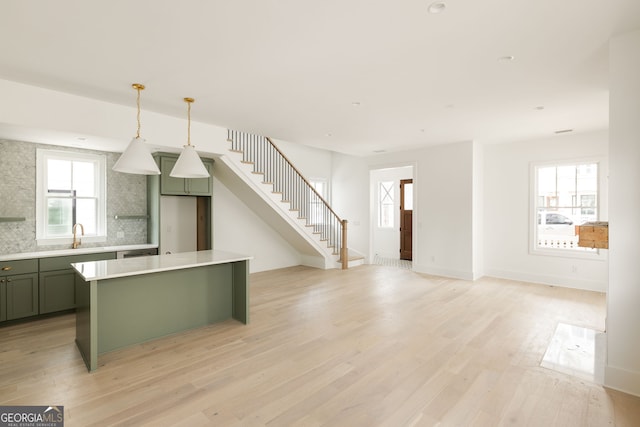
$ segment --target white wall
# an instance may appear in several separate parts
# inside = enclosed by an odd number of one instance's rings
[[[472,197],[473,147],[471,142],[458,143],[435,146],[419,150],[372,156],[368,158],[370,169],[410,165],[414,166],[414,217],[413,266],[415,271],[431,274],[467,279],[473,279],[472,262],[472,227],[473,205]]]
[[[556,161],[597,157],[607,160],[608,134],[605,130],[597,132],[559,135],[541,140],[484,146],[484,256],[485,274],[491,276],[605,292],[607,280],[607,253],[603,250],[600,261],[565,257],[547,256],[530,253],[530,172],[531,162]],[[602,221],[607,219],[606,160],[601,164],[600,211]]]
[[[122,152],[136,132],[136,120],[135,93],[132,89],[132,101],[131,106],[120,105],[0,79],[0,124],[9,124],[18,128],[17,132],[23,132],[31,142],[57,144],[71,146],[78,143],[76,136],[87,136],[87,145],[97,141],[98,147],[86,147],[106,151]],[[144,92],[143,94],[141,121],[141,136],[151,145],[161,150],[172,151],[179,151],[186,141],[186,119],[155,113],[144,109]],[[217,126],[191,121],[191,141],[200,153],[225,154],[228,149],[226,129]],[[38,138],[42,133],[32,133],[32,129],[48,131],[49,136],[52,130],[55,140],[42,140]]]
[[[638,247],[640,240],[640,192],[638,188],[640,179],[640,30],[614,38],[610,44],[610,210],[610,251],[609,262],[610,266],[607,305],[606,339],[607,343],[607,364],[605,368],[605,385],[640,396],[640,309],[640,260]]]
[[[300,254],[276,232],[238,198],[221,182],[214,177],[214,196],[212,204],[214,239],[213,237],[214,249],[225,250],[249,255],[255,258],[250,261],[250,272],[256,272],[299,265],[301,261]]]
[[[400,203],[400,181],[404,179],[413,179],[413,171],[411,166],[404,166],[406,167],[380,169],[372,170],[370,176],[370,203],[371,215],[370,219],[371,227],[371,253],[387,258],[399,259],[400,241],[400,217],[399,213]],[[379,182],[393,182],[394,200],[394,223],[392,228],[382,228],[378,227],[378,208],[380,199],[379,188]]]
[[[367,161],[363,158],[332,152],[332,174],[331,178],[332,198],[331,203],[333,208],[340,217],[348,221],[348,247],[367,258],[369,249],[369,172]]]
[[[472,204],[473,208],[472,229],[473,248],[472,265],[472,272],[474,280],[479,278],[485,275],[484,246],[484,201],[485,197],[484,192],[484,145],[473,141],[473,161],[472,184],[473,199]]]
[[[331,151],[324,150],[290,142],[272,139],[274,143],[307,179],[324,179],[329,185],[329,190],[331,190],[331,181],[332,167],[333,160]],[[328,201],[330,201],[331,195],[331,191],[327,195]]]

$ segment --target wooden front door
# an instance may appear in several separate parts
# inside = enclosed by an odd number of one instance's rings
[[[400,259],[405,260],[412,260],[412,221],[413,199],[413,186],[412,179],[400,180]]]

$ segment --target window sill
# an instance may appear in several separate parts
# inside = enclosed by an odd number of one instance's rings
[[[44,238],[36,239],[37,246],[65,245],[67,244],[69,245],[73,244],[73,237],[64,237],[62,238]],[[107,236],[78,236],[77,240],[87,243],[107,242]]]
[[[530,255],[542,256],[557,257],[577,259],[600,261],[606,261],[608,258],[608,253],[604,250],[598,249],[592,252],[588,252],[579,250],[567,249],[554,249],[532,248],[529,252]]]

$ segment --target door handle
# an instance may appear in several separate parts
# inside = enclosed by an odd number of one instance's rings
[[[10,266],[4,266],[6,267],[2,267],[1,270],[4,271],[8,271],[12,269],[12,267]]]

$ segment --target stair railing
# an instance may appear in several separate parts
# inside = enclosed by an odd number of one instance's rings
[[[298,211],[298,219],[304,219],[307,226],[312,227],[315,234],[320,234],[320,241],[326,241],[327,247],[332,248],[334,254],[339,255],[343,269],[348,269],[347,232],[347,221],[340,218],[318,192],[273,142],[270,138],[238,131],[228,130],[228,140],[231,144],[231,151],[242,153],[242,162],[253,164],[253,173],[263,174],[263,183],[273,184],[273,192],[282,194],[282,201],[289,202],[291,211]]]

